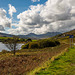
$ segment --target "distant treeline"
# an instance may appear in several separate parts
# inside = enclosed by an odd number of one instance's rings
[[[13,39],[13,37],[0,37],[0,42],[5,42],[11,40],[9,39]],[[27,39],[21,38],[20,38],[19,37],[18,42],[22,42],[33,41],[29,38]]]

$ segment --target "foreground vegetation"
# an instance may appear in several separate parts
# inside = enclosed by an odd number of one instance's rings
[[[63,51],[64,51],[65,48],[69,46],[66,44],[62,44],[60,45],[55,47],[51,47],[42,49],[26,49],[17,51],[15,56],[12,56],[14,55],[10,52],[6,53],[8,52],[2,53],[0,53],[0,74],[3,75],[23,75],[27,74],[27,72],[31,71],[37,67],[41,64],[49,59],[51,59],[51,57],[58,54]]]
[[[69,49],[68,52],[67,52],[62,55],[58,57],[52,62],[50,64],[50,61],[48,61],[47,67],[41,68],[40,71],[33,73],[36,75],[75,75],[75,48],[71,48],[73,49]],[[31,75],[33,75],[32,73]]]

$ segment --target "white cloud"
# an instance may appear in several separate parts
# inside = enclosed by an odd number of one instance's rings
[[[5,15],[7,14],[6,10],[5,10],[1,8],[0,9],[0,31],[4,31],[6,27],[12,28],[11,27],[12,23],[12,19],[10,19]],[[11,4],[9,4],[9,13],[12,18],[14,12],[16,12],[16,10],[14,6],[11,6]],[[5,30],[5,32],[6,32],[6,31]]]
[[[8,30],[9,33],[14,34],[22,34],[20,35],[31,33],[39,34],[43,34],[49,32],[57,32],[55,31],[60,32],[65,32],[70,30],[75,29],[75,3],[74,5],[75,1],[75,0],[49,0],[43,5],[42,3],[41,5],[39,4],[35,6],[31,5],[29,9],[23,12],[18,15],[17,16],[18,20],[19,18],[19,23],[17,24],[11,24],[11,25],[16,27],[15,29],[11,28]],[[9,23],[9,19],[7,17],[8,22],[6,20],[7,23]],[[10,12],[11,17],[13,15],[13,11],[12,14]],[[7,25],[8,25],[8,24],[4,24]]]
[[[6,15],[6,11],[4,9],[0,8],[0,31],[4,30],[5,27],[11,27],[11,19],[7,18]]]
[[[13,13],[17,12],[16,11],[15,7],[10,4],[9,5],[9,11],[8,9],[9,13],[9,14],[12,18],[13,14]]]
[[[19,19],[20,19],[18,26],[18,28],[14,30],[16,31],[14,32],[18,32],[20,34],[26,34],[30,33],[43,34],[49,32],[58,31],[63,32],[68,31],[69,28],[70,30],[75,28],[75,7],[73,3],[73,5],[71,4],[75,1],[74,0],[70,1],[72,0],[55,0],[57,1],[53,0],[49,0],[44,4],[46,5],[42,5],[38,4],[37,6],[30,6],[30,10],[29,8],[28,10],[21,13],[16,17]]]
[[[37,2],[38,1],[39,2],[41,0],[30,0],[33,2]]]
[[[41,17],[39,13],[41,10],[43,6],[44,5],[38,5],[36,6],[32,6],[31,5],[30,10],[24,11],[24,12],[19,14],[17,17],[19,19],[20,19],[19,23],[23,25],[33,25],[31,26],[36,25],[40,23],[44,22],[42,17]]]

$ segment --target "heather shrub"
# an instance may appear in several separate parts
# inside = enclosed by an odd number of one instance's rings
[[[39,43],[37,42],[30,42],[29,45],[29,49],[32,49],[39,48]]]
[[[6,50],[2,50],[2,53],[5,54],[9,52],[9,51]]]
[[[59,45],[61,43],[59,41],[47,39],[41,39],[43,40],[39,40],[36,42],[30,42],[22,46],[22,49],[28,49],[29,47],[29,49],[42,48],[49,47],[53,47]]]
[[[59,41],[55,41],[56,45],[60,45],[60,42]]]
[[[26,45],[22,45],[21,49],[28,49],[29,47],[29,43],[24,44]]]
[[[52,47],[56,46],[55,41],[51,41],[50,39],[43,39],[45,40],[41,40],[39,41],[40,47],[40,48],[51,47]]]

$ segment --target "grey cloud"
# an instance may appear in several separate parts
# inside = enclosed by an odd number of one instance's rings
[[[5,31],[4,27],[1,25],[0,26],[0,31]]]

